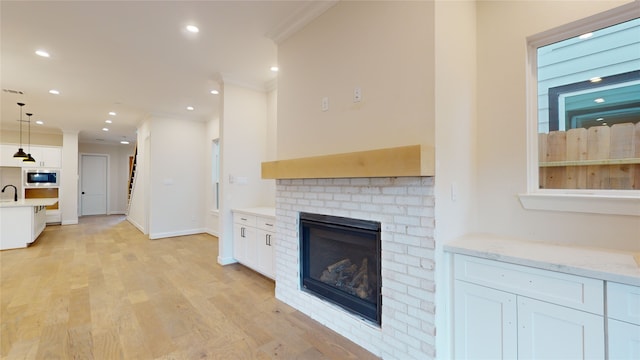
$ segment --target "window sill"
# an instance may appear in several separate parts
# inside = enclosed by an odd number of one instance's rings
[[[534,210],[539,210],[586,213],[600,214],[619,215],[640,216],[640,192],[631,190],[632,194],[620,194],[616,192],[609,193],[605,192],[601,193],[568,193],[564,192],[560,193],[548,192],[541,193],[519,194],[520,202],[525,209]]]

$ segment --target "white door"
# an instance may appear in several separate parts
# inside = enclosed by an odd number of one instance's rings
[[[103,215],[107,213],[107,156],[103,155],[81,155],[81,215]]]
[[[522,359],[560,359],[564,360],[579,359],[605,359],[605,354],[604,317],[593,314],[523,297],[518,297],[518,357]]]
[[[455,295],[454,300],[454,329],[455,359],[517,359],[517,318],[516,295],[457,280],[454,286]]]

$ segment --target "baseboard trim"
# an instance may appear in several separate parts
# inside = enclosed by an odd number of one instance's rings
[[[172,232],[152,233],[149,234],[149,238],[153,240],[157,239],[180,236],[192,235],[197,234],[206,233],[205,229],[201,228],[199,229],[192,229]]]
[[[217,261],[220,265],[228,265],[233,263],[237,263],[237,261],[235,258],[231,257],[227,257],[225,258],[218,256]]]
[[[139,230],[141,233],[146,234],[143,227],[131,218],[132,217],[127,216],[126,219],[126,220]]]
[[[75,220],[65,220],[61,221],[61,225],[76,225],[78,224],[78,220],[77,219]]]

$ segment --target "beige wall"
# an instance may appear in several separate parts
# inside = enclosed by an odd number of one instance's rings
[[[609,9],[625,3],[616,1],[482,1],[477,3],[478,89],[478,105],[477,156],[478,178],[477,190],[478,200],[478,224],[477,231],[510,235],[527,239],[592,246],[640,250],[640,219],[632,216],[614,216],[546,211],[523,210],[516,195],[527,191],[526,114],[525,71],[526,37]]]
[[[296,34],[279,45],[278,106],[277,157],[281,159],[417,144],[434,144],[434,108],[433,1],[410,2],[389,1],[381,2],[358,2],[344,1],[337,4]],[[352,103],[354,87],[362,87],[363,101]],[[321,98],[329,97],[330,108],[326,113],[320,110]]]
[[[108,206],[107,210],[108,214],[125,214],[128,203],[128,193],[127,189],[129,172],[129,156],[133,156],[135,145],[120,145],[122,144],[113,145],[89,143],[79,143],[78,150],[80,154],[79,159],[80,163],[83,154],[92,155],[100,154],[109,156],[109,162],[108,167],[109,171],[108,186],[109,184],[108,195]]]
[[[31,144],[39,145],[56,146],[62,146],[62,140],[63,136],[62,133],[57,134],[47,133],[37,133],[32,130],[31,135]],[[2,130],[0,133],[0,143],[7,143],[20,144],[20,135],[19,131]],[[25,145],[28,143],[28,138],[27,133],[23,128],[22,140],[22,144]]]

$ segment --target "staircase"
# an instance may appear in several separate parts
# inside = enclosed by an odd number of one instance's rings
[[[133,191],[135,183],[135,178],[137,163],[137,144],[134,151],[134,155],[129,158],[129,169],[130,171],[128,181],[128,197],[127,212],[125,213],[129,214],[129,211],[131,203],[131,198]]]

